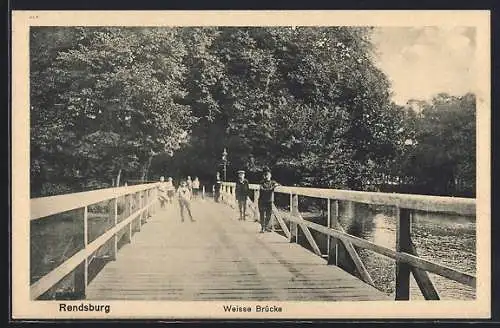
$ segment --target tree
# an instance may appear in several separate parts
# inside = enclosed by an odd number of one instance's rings
[[[197,29],[193,38],[200,40],[193,48],[195,55],[187,56],[193,69],[186,85],[189,94],[186,99],[199,119],[193,130],[190,149],[198,151],[192,155],[212,159],[202,163],[217,169],[217,161],[224,147],[229,148],[231,169],[242,167],[254,172],[264,165],[276,166],[279,171],[296,172],[293,183],[310,183],[359,189],[373,172],[368,163],[380,163],[393,155],[396,130],[389,99],[389,84],[385,76],[373,63],[369,38],[370,30],[362,28],[241,28]]]
[[[451,96],[442,92],[434,97],[430,103],[425,104],[415,125],[415,135],[416,145],[405,154],[408,158],[404,167],[406,174],[413,176],[418,184],[424,185],[426,193],[446,195],[464,195],[475,196],[476,162],[476,130],[475,126],[476,104],[475,96],[470,93],[460,97]]]
[[[183,65],[184,47],[177,37],[177,30],[165,28],[39,28],[32,32],[31,51],[32,55],[32,127],[31,131],[32,163],[32,192],[41,194],[40,183],[53,182],[61,184],[75,176],[75,172],[85,178],[80,187],[87,185],[92,181],[106,185],[120,172],[124,170],[145,178],[153,155],[178,149],[186,140],[185,136],[193,120],[188,107],[178,102],[185,95],[181,83],[186,72]]]

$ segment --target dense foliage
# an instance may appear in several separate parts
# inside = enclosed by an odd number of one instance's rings
[[[476,165],[476,100],[473,94],[469,93],[461,97],[456,97],[445,94],[440,94],[433,98],[430,103],[421,102],[418,114],[412,111],[411,115],[412,119],[407,121],[413,123],[411,129],[414,139],[414,144],[406,146],[398,163],[401,169],[400,174],[410,177],[409,183],[415,186],[417,192],[451,195],[464,195],[468,196],[475,195]]]
[[[222,172],[221,154],[224,148],[228,150],[228,180],[241,168],[246,169],[251,180],[256,180],[263,165],[271,166],[277,179],[286,184],[312,185],[363,190],[396,180],[423,187],[419,192],[452,194],[459,190],[473,191],[475,187],[475,102],[473,94],[458,98],[439,94],[431,103],[421,102],[417,111],[397,106],[391,100],[389,80],[375,65],[369,28],[339,27],[309,28],[46,28],[32,29],[31,40],[31,176],[32,197],[110,185],[120,179],[157,179],[159,175],[183,176],[196,175],[209,182],[216,170]]]
[[[117,28],[35,28],[31,35],[31,114],[32,188],[34,193],[51,193],[44,188],[63,187],[70,189],[108,184],[123,171],[145,177],[152,158],[156,153],[169,152],[179,148],[183,137],[193,120],[188,107],[178,103],[185,93],[182,85],[185,68],[182,64],[184,53],[184,46],[177,36],[177,30],[167,29],[135,28],[131,29]]]

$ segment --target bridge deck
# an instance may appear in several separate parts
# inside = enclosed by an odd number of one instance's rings
[[[87,291],[87,299],[148,300],[174,300],[183,301],[206,300],[363,300],[391,300],[388,296],[336,267],[326,265],[325,260],[294,243],[290,243],[283,237],[274,233],[259,234],[259,225],[252,220],[242,222],[237,220],[238,213],[226,206],[208,201],[193,203],[193,214],[197,222],[180,222],[179,210],[176,203],[165,210],[160,210],[132,237],[132,243],[122,247],[115,261],[108,263],[89,285]]]

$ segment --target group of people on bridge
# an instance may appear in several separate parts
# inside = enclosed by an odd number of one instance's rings
[[[268,230],[268,224],[271,218],[274,193],[274,189],[279,185],[276,181],[272,180],[271,170],[266,166],[263,171],[263,176],[259,188],[258,206],[259,210],[259,217],[261,225],[261,234]],[[247,200],[250,195],[249,181],[245,177],[245,171],[241,170],[237,171],[238,177],[236,183],[235,194],[238,205],[240,216],[239,220],[246,220],[246,214]]]
[[[172,204],[174,198],[176,194],[178,199],[181,213],[181,219],[184,223],[184,211],[187,211],[191,221],[193,222],[195,221],[192,214],[191,207],[191,200],[199,198],[199,193],[200,183],[198,177],[195,177],[193,181],[189,175],[186,180],[181,180],[177,189],[175,188],[172,177],[168,177],[166,182],[164,177],[162,175],[160,178],[159,192],[159,196],[160,204],[161,208],[165,208],[166,204]]]
[[[181,221],[184,222],[184,212],[187,212],[192,222],[195,221],[192,214],[191,207],[191,201],[199,198],[200,181],[196,176],[193,181],[189,175],[186,180],[181,180],[177,189],[175,188],[172,177],[168,177],[166,182],[163,176],[160,178],[159,193],[159,197],[161,208],[165,208],[165,204],[172,204],[176,194],[180,206]],[[271,170],[265,166],[259,189],[258,205],[261,228],[260,232],[263,233],[269,231],[267,226],[271,218],[274,190],[279,184],[272,179]],[[244,170],[238,170],[235,190],[235,194],[239,210],[239,220],[246,221],[246,216],[247,200],[250,196],[250,189],[248,180],[246,179]],[[220,202],[222,186],[222,182],[219,171],[216,174],[216,181],[212,188],[215,202]]]

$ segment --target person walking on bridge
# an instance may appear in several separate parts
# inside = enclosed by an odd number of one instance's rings
[[[160,179],[160,183],[158,187],[158,197],[160,201],[160,206],[161,208],[165,208],[165,203],[167,202],[166,193],[166,189],[167,187],[164,178],[164,176],[161,176]]]
[[[246,216],[246,211],[247,199],[249,191],[249,183],[247,179],[245,179],[245,171],[241,170],[239,170],[238,172],[237,170],[238,176],[238,180],[236,181],[235,194],[238,204],[238,205],[240,216],[239,220],[245,220]]]
[[[274,190],[279,184],[275,181],[271,179],[272,176],[269,168],[265,167],[263,171],[263,179],[260,184],[258,204],[261,224],[261,233],[268,231],[267,226],[271,218],[272,207],[274,200]]]
[[[187,185],[187,181],[181,181],[180,185],[177,191],[179,203],[180,208],[181,222],[184,222],[184,210],[186,210],[192,222],[196,221],[193,218],[191,210],[191,192]]]
[[[175,192],[175,187],[173,183],[173,181],[171,177],[168,177],[167,181],[165,185],[166,185],[167,198],[169,203],[172,205]]]

